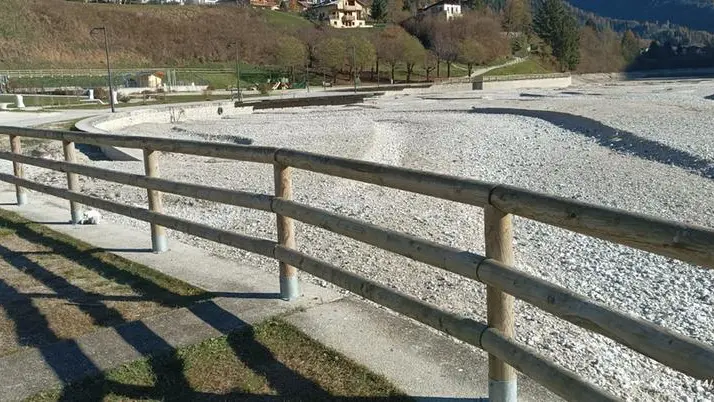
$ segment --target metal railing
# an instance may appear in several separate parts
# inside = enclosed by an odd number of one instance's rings
[[[13,162],[14,174],[0,174],[0,180],[16,185],[18,205],[28,202],[27,189],[69,200],[73,221],[78,221],[80,203],[151,223],[153,250],[162,252],[167,247],[165,227],[276,259],[280,265],[281,297],[289,301],[299,296],[297,269],[302,270],[486,351],[489,355],[489,397],[495,401],[513,401],[516,397],[516,369],[566,399],[589,400],[612,400],[617,398],[513,340],[513,301],[515,297],[576,325],[600,334],[692,377],[707,380],[714,378],[714,347],[586,298],[514,268],[511,215],[517,215],[580,233],[710,268],[714,267],[714,233],[712,229],[674,222],[486,182],[349,159],[271,147],[260,147],[132,136],[109,135],[0,127],[0,132],[10,136],[11,152],[0,152],[0,158]],[[292,169],[300,169],[426,195],[485,208],[485,256],[454,248],[292,201]],[[313,225],[483,283],[487,285],[487,323],[454,314],[295,250],[294,220]],[[158,177],[159,151],[269,164],[274,165],[275,195],[259,194],[167,180]],[[248,236],[163,214],[161,192],[271,212],[277,215],[277,241]],[[75,163],[75,143],[143,149],[146,175],[129,174]],[[126,205],[78,193],[77,174],[147,189],[149,209]],[[20,137],[63,141],[66,161],[56,161],[22,155]],[[68,189],[49,186],[23,178],[23,164],[65,172],[68,180]]]

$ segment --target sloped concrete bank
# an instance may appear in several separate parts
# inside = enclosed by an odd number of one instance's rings
[[[104,114],[79,121],[75,126],[79,131],[104,134],[115,133],[127,127],[144,123],[173,123],[191,120],[218,120],[241,114],[251,114],[254,108],[248,105],[236,108],[231,101],[221,101],[219,102],[206,102],[187,104],[180,104],[138,108],[111,114]],[[142,161],[142,150],[107,146],[100,146],[101,151],[110,159],[124,161]]]

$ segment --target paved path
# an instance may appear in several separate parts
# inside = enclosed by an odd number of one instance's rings
[[[314,338],[388,378],[408,394],[428,400],[473,400],[487,396],[487,359],[485,353],[454,341],[410,320],[335,290],[302,282],[303,298],[290,303],[276,299],[279,287],[277,275],[212,255],[203,250],[171,240],[169,252],[158,254],[150,252],[150,230],[140,231],[110,223],[93,226],[75,226],[68,224],[69,212],[65,201],[35,193],[30,193],[30,205],[15,207],[12,186],[3,183],[0,187],[0,204],[2,208],[13,211],[56,230],[205,289],[216,292],[217,298],[165,314],[103,330],[42,348],[28,350],[0,358],[0,401],[20,400],[40,390],[84,377],[132,361],[145,354],[195,343],[265,319],[271,316],[288,313],[286,319]],[[529,379],[522,376],[519,380],[520,400],[545,401],[557,399]]]
[[[526,60],[526,58],[523,58],[517,57],[505,63],[499,65],[487,67],[482,68],[474,70],[471,75],[472,78],[477,76],[482,75],[492,70],[511,65],[520,63]]]

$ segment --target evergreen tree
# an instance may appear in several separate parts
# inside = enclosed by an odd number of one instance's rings
[[[371,6],[371,18],[375,21],[382,22],[386,21],[387,17],[387,0],[374,0]]]
[[[640,53],[640,48],[639,41],[636,36],[631,30],[627,30],[623,36],[621,43],[622,47],[623,56],[628,64],[634,62],[637,57]]]
[[[532,22],[532,18],[530,4],[530,0],[509,0],[505,3],[505,7],[503,11],[503,27],[508,32],[520,32],[525,33],[529,32]]]
[[[542,39],[551,47],[553,55],[560,64],[562,70],[573,70],[577,67],[580,58],[579,49],[579,32],[576,19],[572,13],[566,6],[562,0],[541,0],[541,1],[534,19],[533,27],[537,35]]]

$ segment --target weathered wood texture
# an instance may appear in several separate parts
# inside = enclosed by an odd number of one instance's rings
[[[143,221],[148,222],[219,243],[243,249],[266,257],[273,258],[273,249],[277,243],[273,241],[242,235],[232,232],[215,228],[183,219],[149,211],[143,208],[133,207],[93,197],[71,192],[67,190],[41,184],[31,181],[17,178],[12,175],[0,173],[0,181],[18,185],[43,193],[68,200],[73,201],[99,209],[119,214]]]
[[[292,185],[292,168],[278,164],[274,164],[274,176],[275,196],[281,199],[287,200],[291,200],[293,192]],[[297,271],[295,267],[284,262],[280,261],[279,263],[281,286],[281,297],[290,300],[298,296],[297,281]],[[278,243],[285,248],[295,249],[296,247],[294,224],[292,218],[280,214],[276,212],[277,232]]]
[[[11,152],[15,154],[21,154],[21,137],[11,135],[9,137]],[[18,205],[22,205],[26,203],[27,199],[27,195],[26,190],[21,187],[16,185],[16,198]],[[24,178],[23,164],[17,162],[13,162],[13,170],[15,177]]]
[[[68,163],[76,163],[76,159],[75,142],[63,141],[63,150],[65,161]],[[80,191],[78,175],[74,173],[67,172],[67,178],[68,190],[76,192]],[[73,201],[70,201],[70,207],[72,223],[78,223],[80,218],[80,212],[81,206],[77,203]]]
[[[589,300],[566,289],[522,272],[512,267],[490,260],[485,260],[480,265],[478,271],[478,279],[490,286],[496,287],[552,314],[583,328],[599,333],[649,357],[689,375],[704,380],[714,378],[714,347],[674,332],[662,327],[617,311],[612,308]]]
[[[159,178],[159,151],[144,149],[143,154],[145,173],[147,177]],[[166,232],[165,228],[157,224],[151,223],[151,227],[152,247],[155,252],[161,252],[166,251],[167,247]],[[159,214],[163,213],[163,204],[161,192],[151,189],[147,189],[149,210]]]
[[[513,264],[512,231],[512,217],[490,206],[484,208],[484,225],[486,257],[499,261],[507,265]],[[495,328],[508,339],[512,339],[514,334],[514,297],[493,286],[487,286],[487,318],[489,327]],[[516,380],[515,370],[493,355],[489,355],[489,378],[494,381],[507,382]]]
[[[488,194],[495,184],[450,176],[386,165],[285,149],[279,149],[275,155],[275,160],[282,164],[306,170],[359,181],[436,197],[478,206],[485,206],[488,202]]]
[[[491,204],[500,210],[580,233],[699,265],[708,268],[714,268],[714,230],[707,228],[673,222],[652,217],[575,201],[568,199],[542,194],[507,186],[498,186],[493,190],[490,200]]]
[[[413,319],[495,355],[512,365],[528,376],[536,379],[547,388],[564,398],[591,401],[604,401],[617,400],[614,396],[588,383],[576,374],[553,364],[546,358],[524,347],[505,337],[494,329],[490,329],[483,323],[441,310],[436,307],[410,296],[401,293],[380,284],[299,252],[277,245],[274,258],[295,266],[302,270]]]
[[[66,141],[101,146],[109,146],[139,149],[150,149],[158,151],[187,154],[235,160],[264,163],[272,163],[274,159],[274,154],[277,148],[272,147],[246,146],[233,144],[198,141],[178,140],[167,138],[85,133],[33,129],[16,127],[0,126],[0,133],[27,137]]]
[[[0,159],[20,162],[24,164],[70,173],[74,173],[85,176],[148,189],[189,197],[270,212],[272,196],[247,192],[173,181],[158,178],[154,178],[112,170],[83,165],[21,155],[16,155],[9,152],[0,151]]]

